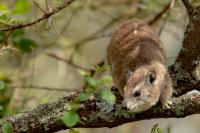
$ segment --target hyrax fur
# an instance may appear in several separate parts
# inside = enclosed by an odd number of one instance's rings
[[[115,85],[119,90],[123,98],[123,105],[133,112],[139,112],[144,111],[150,108],[154,105],[160,100],[163,108],[168,108],[171,103],[169,100],[172,95],[172,86],[171,79],[167,70],[165,66],[165,57],[163,45],[159,38],[148,25],[143,22],[139,20],[134,19],[127,22],[121,26],[119,28],[112,37],[107,49],[107,61],[111,68],[111,73]]]

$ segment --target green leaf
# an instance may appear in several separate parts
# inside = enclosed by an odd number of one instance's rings
[[[78,68],[78,73],[83,76],[88,76],[89,74],[89,73],[83,70],[79,69]]]
[[[87,76],[86,75],[85,79],[90,86],[95,87],[96,87],[98,83],[97,80],[96,81],[93,77]]]
[[[0,80],[0,90],[2,90],[6,88],[6,86],[4,82]]]
[[[92,95],[95,91],[96,88],[89,86],[85,89],[85,93]]]
[[[75,112],[65,112],[62,118],[62,120],[67,126],[68,127],[72,127],[76,125],[80,120],[80,119],[79,115]]]
[[[157,128],[157,133],[162,133],[162,132],[161,128]]]
[[[115,104],[116,100],[116,96],[114,95],[110,89],[104,88],[105,89],[100,89],[99,92],[101,99],[107,102],[107,103],[112,105]]]
[[[38,45],[36,44],[37,43],[32,40],[24,38],[21,39],[17,41],[13,41],[15,42],[13,43],[15,47],[19,49],[20,50],[22,50],[20,51],[24,53],[28,53],[32,52],[32,50],[36,48]]]
[[[108,75],[104,76],[102,79],[101,77],[101,81],[103,84],[108,83],[112,83],[112,77]]]
[[[0,12],[3,11],[7,11],[8,9],[7,5],[5,4],[1,4],[0,7]]]
[[[8,78],[6,74],[5,73],[0,71],[0,81],[4,81]]]
[[[3,106],[0,105],[0,111],[3,111]]]
[[[79,94],[76,98],[75,100],[82,102],[87,101],[91,95],[90,93],[81,92],[80,94],[79,92]]]
[[[101,67],[97,65],[95,65],[96,66],[93,66],[94,71],[95,69],[95,73],[96,73],[101,71]]]
[[[72,130],[71,128],[69,133],[79,133],[79,131],[72,128]]]
[[[16,5],[15,3],[15,8],[13,12],[15,14],[19,14],[26,13],[29,9],[29,5],[28,0],[17,0]]]
[[[72,101],[73,102],[68,102],[67,105],[68,110],[73,111],[78,111],[80,109],[80,105]]]
[[[12,133],[12,127],[11,123],[4,123],[2,129],[3,133]]]

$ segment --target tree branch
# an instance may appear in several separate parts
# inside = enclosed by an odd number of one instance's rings
[[[31,88],[32,89],[43,90],[54,91],[69,92],[77,92],[82,90],[80,89],[75,89],[61,88],[53,88],[44,86],[30,85],[12,85],[7,87],[11,88],[15,88],[26,89]]]
[[[200,113],[200,95],[196,94],[190,95],[185,95],[178,98],[173,98],[172,101],[173,103],[172,108],[168,110],[164,110],[158,105],[147,111],[141,113],[137,113],[137,114],[129,112],[121,107],[121,98],[118,92],[115,92],[118,98],[118,103],[113,106],[99,101],[95,98],[85,102],[80,105],[81,107],[79,114],[81,119],[81,123],[77,124],[76,127],[92,128],[103,127],[115,127],[125,123],[136,121],[149,119],[156,118],[169,118],[174,117],[178,118],[187,116],[188,115]],[[13,132],[18,133],[50,133],[68,128],[61,122],[60,118],[66,110],[67,112],[69,107],[68,108],[67,102],[75,97],[75,95],[67,97],[64,97],[55,102],[42,105],[38,106],[36,109],[26,112],[5,119],[2,123],[9,122],[13,125]]]
[[[73,63],[72,61],[62,58],[54,54],[50,53],[46,53],[46,55],[50,57],[58,60],[61,61],[65,62],[67,64],[71,65],[72,67],[80,69],[86,71],[90,71],[88,69]]]
[[[190,0],[182,0],[183,3],[186,8],[188,13],[191,13],[193,9],[192,4],[188,1]]]
[[[176,59],[174,64],[169,68],[169,70],[173,79],[174,84],[175,88],[181,89],[180,88],[179,84],[187,82],[185,83],[189,84],[190,82],[190,86],[199,86],[200,82],[200,38],[199,39],[200,33],[200,6],[195,6],[197,7],[193,7],[193,11],[188,14],[189,16],[190,22],[187,27],[186,30],[184,38],[183,45]],[[183,86],[182,85],[183,88],[182,89],[185,87]],[[186,85],[185,88],[187,87]]]
[[[39,23],[39,22],[44,20],[57,13],[63,9],[67,7],[76,0],[66,0],[63,4],[57,7],[51,11],[47,13],[46,13],[42,16],[35,20],[32,20],[34,21],[28,23],[22,24],[13,25],[9,27],[4,29],[0,29],[0,31],[8,31],[18,29],[23,28],[34,25],[34,24]]]

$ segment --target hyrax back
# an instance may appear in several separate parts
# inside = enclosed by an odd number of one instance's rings
[[[138,112],[146,110],[156,104],[159,99],[164,107],[168,107],[169,102],[169,98],[171,98],[172,90],[171,79],[164,64],[165,62],[165,56],[162,42],[159,39],[159,38],[153,31],[150,27],[143,22],[139,20],[131,20],[119,27],[119,28],[112,37],[107,49],[107,61],[111,68],[111,72],[113,79],[115,85],[119,90],[124,99],[123,103],[130,111]]]

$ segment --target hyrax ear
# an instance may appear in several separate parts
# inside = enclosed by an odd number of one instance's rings
[[[131,70],[127,69],[126,72],[126,79],[130,79],[129,78],[133,73]]]

